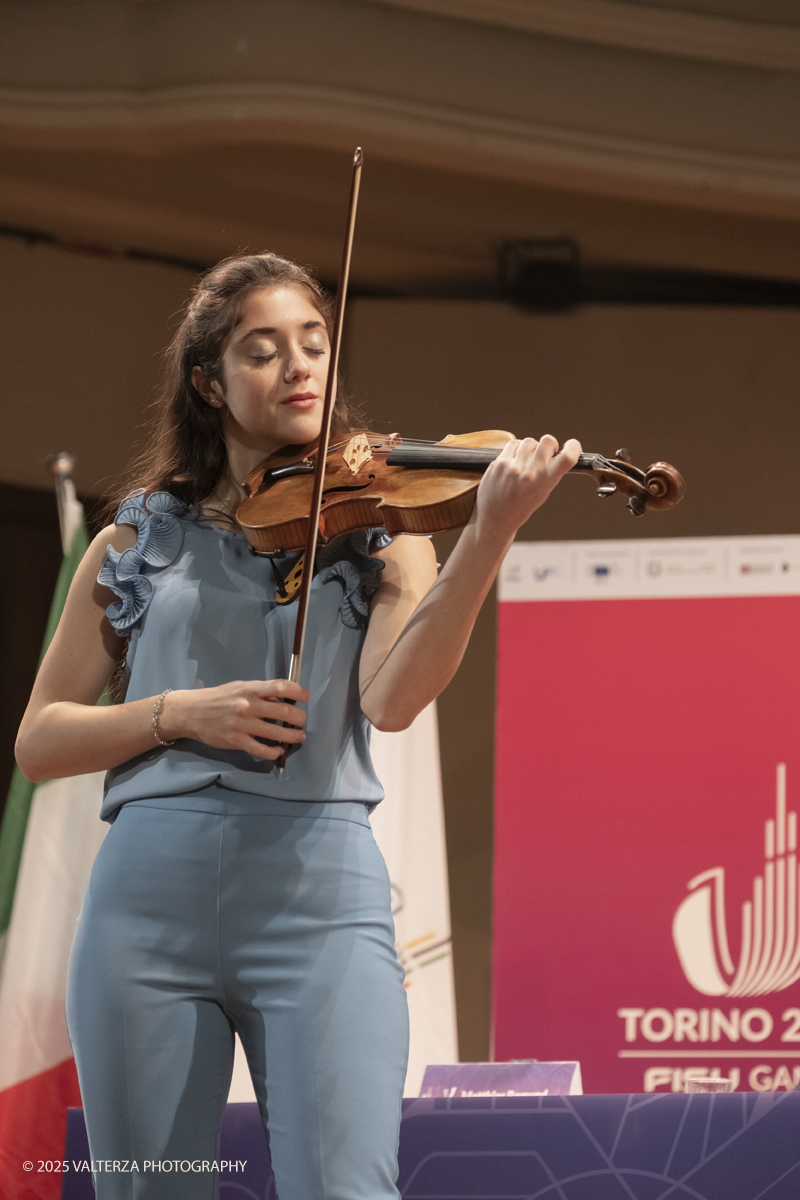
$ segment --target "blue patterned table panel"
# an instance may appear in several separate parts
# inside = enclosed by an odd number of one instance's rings
[[[404,1101],[400,1140],[400,1192],[405,1200],[800,1200],[800,1093],[739,1093],[731,1095],[613,1095],[609,1096],[421,1099]],[[256,1105],[227,1105],[219,1159],[247,1161],[245,1172],[221,1174],[220,1200],[276,1200],[268,1153]],[[81,1110],[70,1110],[65,1155],[67,1161],[89,1159]],[[63,1179],[62,1200],[92,1200],[94,1194],[89,1173],[71,1171]]]
[[[800,1095],[743,1093],[723,1096],[625,1095],[474,1100],[419,1100],[406,1102],[400,1144],[400,1190],[405,1200],[467,1200],[663,1200],[800,1200]]]

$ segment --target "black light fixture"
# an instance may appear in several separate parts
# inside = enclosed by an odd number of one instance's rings
[[[526,239],[505,243],[499,253],[499,297],[531,312],[564,313],[586,304],[783,307],[800,307],[800,282],[718,272],[615,265],[586,265],[581,262],[579,246],[575,240],[564,237],[548,239]]]

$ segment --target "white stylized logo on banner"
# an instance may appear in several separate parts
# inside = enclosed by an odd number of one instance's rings
[[[800,979],[800,883],[797,859],[797,813],[786,811],[786,764],[778,764],[776,817],[765,822],[765,860],[763,874],[754,877],[752,900],[743,902],[739,962],[735,965],[731,956],[727,934],[724,888],[724,867],[716,867],[701,873],[688,883],[690,894],[680,905],[674,916],[672,929],[675,946],[686,978],[696,990],[706,995],[751,996],[784,990]]]

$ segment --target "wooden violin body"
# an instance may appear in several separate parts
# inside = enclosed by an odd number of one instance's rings
[[[504,431],[493,430],[447,437],[437,444],[405,441],[397,435],[376,435],[367,431],[353,434],[328,449],[319,525],[320,539],[327,541],[362,528],[385,526],[391,535],[402,533],[429,535],[459,528],[469,520],[482,474],[514,435]],[[248,497],[238,509],[237,520],[257,553],[272,555],[301,549],[306,545],[315,459],[299,456],[256,469],[245,482]],[[655,463],[645,471],[630,464],[625,450],[609,460],[598,454],[582,454],[572,472],[593,476],[602,497],[618,492],[628,497],[628,508],[637,516],[649,509],[669,509],[684,497],[684,482],[678,471],[667,463]]]

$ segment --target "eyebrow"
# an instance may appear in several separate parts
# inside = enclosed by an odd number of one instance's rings
[[[274,327],[255,327],[244,334],[241,340],[245,340],[246,338],[256,334],[269,336],[279,331]],[[310,320],[302,324],[302,329],[306,330],[310,330],[323,327],[323,322],[320,320]]]

